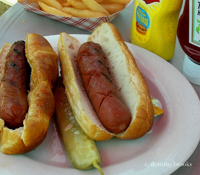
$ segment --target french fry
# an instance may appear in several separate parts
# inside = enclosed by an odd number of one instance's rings
[[[76,0],[68,0],[68,3],[73,7],[77,9],[88,9],[89,11],[89,9],[82,1]]]
[[[32,2],[38,3],[39,0],[29,0]],[[23,0],[18,0],[18,2],[19,2]]]
[[[125,8],[125,4],[115,3],[111,3],[113,4],[101,4],[101,6],[102,6],[111,14],[115,13],[116,12],[120,11]]]
[[[68,1],[64,3],[62,3],[63,8],[64,7],[72,7],[71,4],[68,3]]]
[[[42,10],[48,13],[55,15],[63,16],[68,17],[74,17],[72,15],[64,12],[52,7],[47,5],[47,4],[44,3],[39,1],[38,3]]]
[[[104,0],[95,0],[96,2],[100,3]]]
[[[90,18],[95,18],[105,16],[107,16],[105,13],[99,12],[88,10],[77,9],[72,7],[63,7],[62,10],[63,11],[72,15],[73,16],[77,17]]]
[[[63,8],[64,7],[72,7],[70,3],[68,1],[64,3],[62,3]]]
[[[130,2],[132,0],[104,0],[101,2],[99,3],[119,3],[126,4]]]
[[[106,10],[99,4],[94,0],[82,0],[85,5],[91,10],[96,12],[100,12],[105,13],[108,15],[109,15],[108,11]]]
[[[56,0],[62,5],[64,3],[65,3],[69,0]]]
[[[40,2],[42,2],[49,6],[50,6],[56,9],[61,10],[62,9],[62,5],[56,0],[40,0]]]

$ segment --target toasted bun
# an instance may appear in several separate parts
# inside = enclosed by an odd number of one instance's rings
[[[50,119],[54,112],[55,105],[54,98],[52,90],[55,84],[56,80],[58,76],[57,55],[53,50],[51,46],[46,39],[41,36],[37,34],[27,34],[26,41],[26,56],[30,65],[32,70],[31,74],[30,87],[30,91],[28,97],[29,108],[24,121],[23,122],[23,127],[18,128],[13,130],[8,128],[4,125],[4,121],[0,118],[0,131],[1,151],[6,154],[20,154],[25,153],[34,149],[41,144],[44,139],[46,135],[49,124]]]
[[[106,62],[113,82],[122,100],[131,112],[132,118],[131,124],[125,132],[115,135],[109,132],[103,127],[95,113],[91,104],[82,86],[82,84],[76,63],[76,58],[80,44],[76,38],[72,37],[65,33],[61,33],[58,42],[58,49],[61,66],[61,73],[63,77],[63,82],[66,88],[66,93],[73,112],[77,121],[86,134],[91,138],[95,140],[107,140],[114,136],[115,136],[121,139],[133,139],[138,138],[146,134],[151,128],[153,124],[154,118],[153,106],[151,100],[148,88],[144,78],[137,66],[133,56],[127,47],[116,27],[109,23],[104,23],[97,27],[87,40],[92,41],[101,45],[103,51],[106,57]]]

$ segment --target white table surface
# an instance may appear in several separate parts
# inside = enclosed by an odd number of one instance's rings
[[[24,10],[22,6],[18,3],[13,6],[6,12],[0,17],[0,49],[4,44],[6,42],[11,42],[18,40],[25,40],[27,33],[37,33],[44,36],[51,35],[56,35],[62,32],[66,32],[70,34],[90,34],[90,32],[59,22],[48,18],[43,16],[40,16],[34,13]],[[111,22],[117,27],[123,38],[125,42],[130,42],[130,29],[134,4],[134,0],[133,3],[128,6],[123,12]],[[175,175],[195,175],[200,174],[200,143],[194,152],[191,156],[187,161],[193,165],[190,167],[181,167],[172,174]],[[182,69],[184,54],[177,39],[175,54],[173,58],[170,62],[173,66],[177,68],[182,73]],[[192,85],[196,92],[200,99],[200,86]]]

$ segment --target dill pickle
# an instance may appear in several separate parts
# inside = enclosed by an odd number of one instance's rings
[[[87,136],[80,127],[76,121],[72,113],[71,108],[68,102],[67,97],[65,93],[65,88],[63,84],[62,83],[62,78],[60,77],[59,76],[58,81],[54,92],[56,107],[55,112],[58,125],[60,132],[71,162],[75,168],[82,170],[86,170],[94,168],[97,168],[100,174],[102,175],[104,174],[100,166],[101,162],[101,157],[97,147],[94,141]]]

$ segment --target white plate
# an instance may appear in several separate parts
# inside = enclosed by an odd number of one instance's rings
[[[183,166],[192,166],[186,161],[188,159],[195,149],[199,141],[200,135],[200,105],[198,97],[190,84],[182,75],[182,74],[166,61],[148,51],[128,43],[127,44],[131,52],[132,52],[141,71],[145,77],[149,87],[151,95],[159,99],[162,103],[164,110],[164,115],[156,119],[152,130],[142,138],[135,140],[121,140],[114,138],[108,141],[98,142],[97,145],[100,151],[102,158],[102,167],[105,174],[110,175],[131,175],[136,174],[145,175],[154,174],[152,175],[170,174],[180,167],[186,162],[187,163]],[[99,174],[97,170],[81,171],[74,168],[70,162],[66,151],[61,139],[60,139],[53,117],[48,130],[47,136],[42,144],[37,148],[35,150],[23,155],[5,155],[0,152],[0,174],[7,175],[27,175],[25,174],[34,175],[38,174],[47,175],[65,175],[69,174],[78,175],[83,174],[92,175]],[[46,37],[56,51],[58,35]],[[83,42],[87,40],[87,35],[73,35]]]

